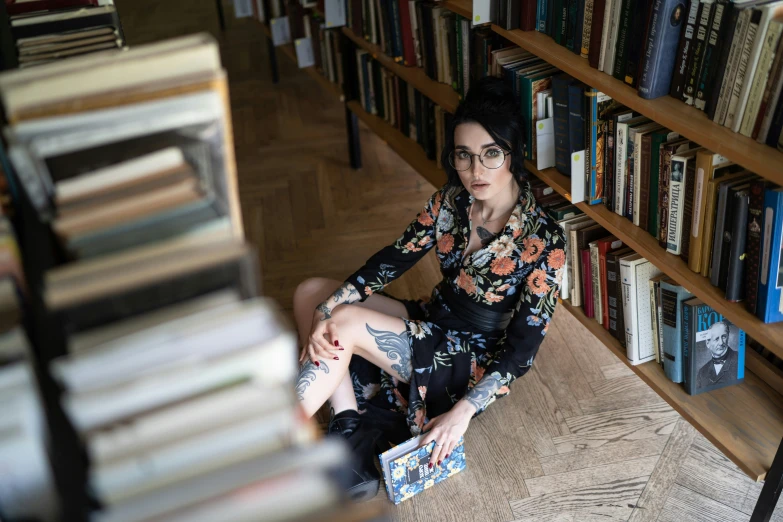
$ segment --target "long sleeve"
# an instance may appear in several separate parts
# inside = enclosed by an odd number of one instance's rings
[[[363,266],[347,278],[345,282],[350,283],[356,288],[360,296],[360,302],[365,301],[369,295],[382,289],[409,269],[429,251],[436,242],[435,232],[442,199],[443,188],[432,195],[416,218],[409,224],[403,233],[394,243],[383,248],[368,259]]]
[[[525,374],[530,368],[547,331],[556,306],[560,291],[561,275],[565,259],[564,236],[558,226],[544,238],[534,238],[533,241],[546,241],[546,246],[536,260],[531,262],[530,268],[520,289],[522,293],[514,311],[511,321],[499,343],[500,347],[495,357],[487,366],[484,375],[497,379],[502,386],[497,394],[503,395],[509,392],[502,387],[509,385],[517,378]]]

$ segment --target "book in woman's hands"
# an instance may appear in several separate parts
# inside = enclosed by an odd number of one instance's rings
[[[424,436],[418,436],[388,450],[379,456],[381,466],[389,499],[397,504],[415,495],[464,469],[466,465],[464,453],[464,439],[460,439],[448,458],[443,458],[440,467],[436,463],[431,469],[429,466],[431,454],[436,442],[432,441],[425,446],[419,447]]]

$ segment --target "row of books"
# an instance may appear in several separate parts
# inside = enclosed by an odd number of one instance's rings
[[[35,217],[53,233],[60,253],[44,270],[41,300],[58,328],[42,334],[49,344],[62,348],[45,366],[62,390],[58,401],[80,443],[68,453],[87,455],[84,490],[90,498],[92,521],[279,520],[350,519],[342,487],[350,456],[342,440],[319,440],[315,424],[305,417],[294,394],[298,339],[274,302],[260,296],[256,252],[243,241],[237,203],[226,80],[215,40],[208,35],[193,35],[113,53],[102,53],[28,71],[20,70],[0,74],[0,96],[9,122],[5,129],[15,177],[21,180]],[[26,477],[2,475],[0,504],[34,512],[42,520],[56,520],[56,513],[41,515],[37,493]],[[0,440],[0,465],[21,444],[14,435]],[[62,469],[58,471],[70,481],[80,473]],[[28,241],[48,241],[46,234]]]
[[[364,110],[383,119],[402,133],[422,146],[428,158],[436,162],[439,168],[438,154],[445,144],[445,134],[450,122],[451,114],[422,94],[411,85],[392,73],[371,57],[368,51],[361,49],[355,49],[357,78],[356,86],[358,91],[357,96]]]
[[[556,42],[589,60],[590,65],[636,88],[641,97],[651,99],[668,94],[705,112],[713,121],[760,142],[782,149],[783,111],[783,2],[768,0],[729,1],[724,0],[522,0],[521,12],[536,13],[536,30],[552,36]]]
[[[568,297],[573,305],[582,307],[586,316],[594,319],[613,335],[625,349],[628,361],[634,365],[655,361],[661,365],[665,374],[672,382],[682,383],[687,393],[693,395],[743,382],[746,334],[708,305],[663,273],[655,266],[587,216],[578,215],[559,221],[566,234],[569,254],[566,263]]]
[[[69,57],[110,49],[123,47],[124,39],[118,14],[111,0],[45,0],[23,1],[17,0],[6,5],[11,31],[15,46],[17,65],[23,68],[35,66]]]

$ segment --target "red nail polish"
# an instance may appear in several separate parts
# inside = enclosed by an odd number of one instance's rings
[[[445,457],[445,459],[448,459],[449,458],[449,454],[448,453]]]
[[[335,347],[336,346],[338,346],[338,342],[336,339],[334,342]]]
[[[320,365],[321,364],[317,361],[315,361],[315,364],[318,368]]]
[[[342,347],[341,347],[338,349],[342,351],[345,349]]]
[[[334,359],[335,360],[339,360],[339,358],[335,356]]]
[[[430,462],[428,467],[431,469],[433,468],[433,464],[434,463]]]
[[[438,463],[439,467],[441,465],[442,461],[443,460],[439,460]]]

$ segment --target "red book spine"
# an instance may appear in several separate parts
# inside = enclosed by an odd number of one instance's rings
[[[599,245],[599,282],[601,290],[602,310],[602,323],[605,329],[609,331],[608,295],[607,288],[606,252],[611,247],[612,242],[601,242]]]
[[[531,31],[536,29],[536,16],[537,0],[522,0],[520,27],[522,31]]]
[[[404,65],[409,66],[416,66],[416,58],[411,24],[409,4],[408,0],[397,0],[399,4],[400,23],[402,32],[403,56]]]
[[[589,247],[580,252],[582,263],[583,307],[585,315],[590,318],[594,317],[592,287],[592,277],[590,253]]]

